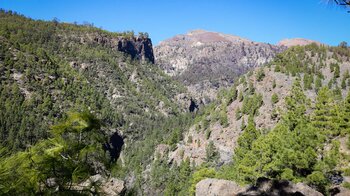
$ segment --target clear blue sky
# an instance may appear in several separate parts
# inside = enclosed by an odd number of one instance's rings
[[[160,41],[178,34],[182,34],[194,29],[202,29],[236,35],[260,42],[277,43],[280,39],[298,37],[316,40],[331,45],[336,45],[343,40],[350,43],[350,14],[345,11],[334,6],[326,5],[323,0],[0,0],[0,7],[7,10],[12,10],[34,19],[50,20],[55,17],[64,22],[72,22],[76,21],[80,23],[85,21],[92,22],[96,26],[111,31],[121,31],[130,30],[148,32],[155,45]]]

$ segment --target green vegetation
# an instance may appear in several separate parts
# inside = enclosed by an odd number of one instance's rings
[[[49,139],[43,140],[30,147],[25,151],[14,154],[8,157],[1,156],[0,161],[0,195],[20,195],[24,193],[35,194],[69,193],[73,194],[75,190],[71,188],[72,182],[76,184],[82,182],[98,171],[103,172],[107,172],[104,166],[108,166],[110,162],[109,157],[101,146],[109,140],[101,129],[99,120],[95,119],[90,113],[70,113],[66,120],[55,126],[51,130]],[[91,187],[87,187],[79,192],[90,192]],[[97,190],[98,184],[91,186],[96,186],[94,190]]]
[[[101,44],[101,37],[107,40],[122,38],[135,40],[135,32],[112,33],[96,28],[91,24],[78,25],[60,23],[56,20],[49,22],[32,20],[10,12],[0,11],[0,127],[0,195],[20,195],[25,193],[29,195],[76,194],[72,187],[84,181],[96,173],[123,178],[130,177],[136,180],[129,194],[139,193],[146,187],[164,195],[193,195],[196,183],[207,177],[215,177],[233,180],[243,184],[252,184],[260,177],[289,180],[295,182],[306,182],[327,195],[331,183],[329,176],[341,169],[348,175],[349,169],[339,168],[339,163],[348,161],[339,152],[340,145],[337,139],[341,137],[350,138],[350,92],[344,100],[342,94],[350,82],[349,70],[341,74],[341,62],[349,58],[350,50],[345,47],[331,47],[314,45],[292,47],[279,54],[267,65],[276,71],[297,78],[289,94],[284,100],[285,108],[272,107],[271,118],[278,124],[270,130],[256,127],[254,118],[259,115],[259,108],[264,104],[262,95],[255,84],[264,80],[266,67],[258,69],[253,81],[253,70],[243,76],[230,88],[219,91],[217,100],[198,110],[195,114],[183,112],[185,108],[176,102],[176,95],[185,92],[185,88],[164,74],[154,65],[133,59],[126,54],[119,52],[108,42]],[[214,123],[220,123],[222,128],[230,129],[229,123],[237,119],[243,132],[238,139],[238,146],[234,151],[233,164],[220,167],[219,155],[211,136]],[[205,162],[201,166],[191,163],[186,150],[178,149],[182,160],[177,164],[168,160],[169,151],[173,151],[184,143],[205,147]],[[122,133],[128,143],[123,148],[123,163],[113,161],[102,145],[109,141],[110,134]],[[183,133],[192,125],[208,142],[199,140],[191,135],[184,141]],[[83,190],[78,194],[98,194],[98,184]],[[157,145],[162,143],[168,146],[163,155],[154,153]],[[228,115],[234,103],[243,105],[235,108],[235,119],[229,119]],[[270,101],[274,105],[281,100],[274,92]],[[314,103],[305,94],[318,92]],[[322,67],[333,73],[331,78],[321,72]],[[330,64],[326,59],[330,54],[335,60]],[[148,33],[139,33],[139,37],[147,39]],[[272,88],[277,88],[276,80],[272,80]],[[146,179],[144,175],[146,170],[150,172]],[[78,111],[66,115],[67,111]]]
[[[118,132],[123,134],[133,145],[123,146],[123,152],[126,168],[121,168],[126,172],[112,172],[116,175],[124,175],[131,171],[139,181],[141,177],[141,172],[151,163],[154,150],[157,144],[170,142],[174,146],[181,138],[182,133],[191,123],[193,118],[192,114],[181,112],[185,109],[173,101],[176,95],[185,91],[184,87],[174,81],[155,66],[146,62],[131,59],[129,55],[116,51],[113,45],[99,43],[99,35],[107,40],[116,39],[121,36],[127,39],[134,39],[134,32],[118,33],[112,33],[96,28],[91,25],[79,25],[55,22],[35,21],[10,12],[0,11],[0,99],[1,103],[0,108],[0,147],[3,151],[3,158],[10,157],[12,154],[35,150],[33,146],[51,137],[48,131],[51,125],[57,123],[58,119],[65,118],[66,111],[92,111],[106,127],[105,133]],[[140,191],[136,184],[135,191]],[[145,33],[139,35],[147,37]]]
[[[254,115],[253,116],[257,114],[258,110],[263,103],[262,96],[261,94],[257,94],[253,93],[255,94],[249,96],[245,96],[243,100],[242,111],[243,114],[252,115]]]
[[[290,94],[285,100],[287,105],[287,111],[283,114],[282,119],[275,128],[266,134],[261,134],[255,127],[251,116],[245,129],[238,141],[239,147],[235,150],[234,165],[222,169],[219,175],[223,178],[234,180],[241,183],[253,183],[259,177],[267,176],[271,178],[284,179],[290,180],[296,182],[305,181],[315,186],[325,194],[330,183],[327,177],[327,174],[334,172],[340,158],[339,149],[339,142],[332,139],[340,134],[339,126],[345,121],[341,119],[347,115],[342,115],[346,111],[339,111],[336,103],[332,99],[330,91],[325,87],[319,91],[317,99],[316,107],[312,114],[307,114],[306,110],[310,105],[303,92],[299,81],[296,81]],[[324,149],[326,145],[331,146],[328,150]],[[324,159],[318,159],[319,155]]]
[[[273,105],[277,103],[279,100],[278,95],[275,93],[273,93],[271,97],[271,101]]]
[[[256,76],[257,81],[262,81],[265,76],[264,68],[263,67],[259,69],[258,70]]]

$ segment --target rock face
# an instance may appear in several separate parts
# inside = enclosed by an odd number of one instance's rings
[[[106,34],[100,33],[93,33],[86,36],[79,37],[81,38],[80,42],[84,43],[95,44],[105,47],[109,47],[122,52],[129,54],[133,59],[137,59],[143,61],[148,61],[152,63],[154,63],[154,59],[153,48],[151,39],[144,37],[139,36],[139,37],[112,36]]]
[[[219,196],[217,195],[224,196],[235,196],[237,195],[245,189],[234,182],[226,180],[214,179],[208,179],[210,178],[200,181],[196,186],[196,196]]]
[[[184,35],[178,35],[162,42],[154,48],[156,64],[164,70],[168,74],[176,78],[185,84],[192,93],[198,97],[203,97],[215,98],[216,90],[222,86],[227,86],[233,83],[234,79],[251,68],[262,65],[271,60],[275,54],[284,50],[285,46],[276,46],[264,43],[255,42],[242,38],[236,36],[219,33],[200,30],[196,30]]]
[[[148,38],[143,38],[137,37],[139,38],[131,39],[133,40],[123,38],[118,40],[117,48],[119,52],[120,51],[130,54],[133,58],[140,59],[143,61],[147,60],[153,63],[154,63],[154,56],[153,52],[152,43],[150,39]]]
[[[85,191],[89,189],[92,191],[90,192],[95,192],[102,195],[116,196],[124,194],[126,190],[124,181],[115,178],[111,178],[107,179],[103,177],[99,174],[92,176],[85,182],[75,186],[73,186],[73,189],[78,190],[85,190]],[[100,186],[98,190],[95,190],[94,186],[95,184],[99,184]]]
[[[272,180],[265,178],[259,178],[254,186],[251,186],[244,188],[231,181],[215,179],[205,179],[196,184],[196,196],[218,196],[216,195],[225,196],[254,196],[258,195],[281,196],[322,196],[323,194],[313,189],[305,184],[301,183],[294,184],[288,181],[282,181]]]

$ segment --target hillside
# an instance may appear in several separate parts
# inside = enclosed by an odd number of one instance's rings
[[[159,145],[155,154],[159,156],[153,163],[159,167],[166,163],[176,165],[173,167],[181,170],[191,165],[188,173],[176,181],[186,188],[180,188],[173,183],[174,179],[170,176],[165,190],[171,192],[194,191],[196,183],[205,178],[218,178],[232,180],[240,184],[253,184],[262,177],[280,180],[288,180],[296,183],[302,182],[325,194],[349,186],[350,150],[348,146],[349,138],[348,104],[350,95],[349,90],[350,52],[348,48],[321,46],[313,44],[292,47],[278,55],[269,63],[262,67],[255,69],[240,77],[230,89],[219,92],[216,101],[201,110],[190,129],[184,133],[182,141],[173,146]],[[200,190],[209,190],[211,185],[203,183]],[[220,191],[211,194],[223,193],[218,186],[211,189]],[[174,169],[167,171],[173,173]]]
[[[201,30],[197,30],[165,40],[153,48],[151,40],[146,32],[135,35],[133,31],[119,32],[109,32],[87,23],[82,25],[31,19],[10,11],[0,10],[0,103],[0,195],[233,195],[350,195],[350,49],[344,41],[339,47],[332,47],[310,40],[300,38],[283,40],[277,45],[255,42],[236,36]]]
[[[0,154],[5,157],[17,152],[28,151],[35,148],[36,144],[52,136],[49,131],[51,126],[68,117],[66,112],[89,112],[101,120],[103,127],[103,133],[108,136],[106,143],[108,152],[114,161],[119,160],[105,171],[109,175],[125,178],[128,174],[135,178],[139,178],[136,168],[141,170],[146,166],[153,151],[155,144],[167,139],[174,129],[178,130],[192,118],[186,114],[191,100],[186,95],[186,89],[166,75],[158,68],[152,64],[153,56],[151,40],[143,32],[136,37],[133,32],[113,33],[102,30],[89,25],[79,25],[55,22],[36,21],[11,12],[0,11],[0,98],[1,102],[0,109]],[[121,152],[121,159],[117,158]],[[158,139],[153,139],[156,134]],[[124,169],[115,169],[119,167]]]
[[[210,32],[202,30],[195,30],[183,35],[177,35],[172,38],[163,41],[158,45],[154,47],[156,64],[168,74],[176,79],[185,85],[193,95],[199,99],[198,102],[206,103],[215,98],[217,92],[220,87],[227,87],[233,84],[236,78],[242,74],[247,72],[252,68],[260,66],[268,62],[278,53],[284,50],[284,46],[276,46],[269,44],[255,42],[236,36],[214,32]]]

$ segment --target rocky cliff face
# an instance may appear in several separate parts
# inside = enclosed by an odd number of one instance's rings
[[[144,37],[140,36],[136,37],[130,36],[112,36],[107,34],[99,33],[92,33],[85,36],[80,36],[80,43],[96,44],[100,46],[113,48],[115,50],[129,54],[133,59],[137,59],[143,61],[148,61],[154,64],[154,58],[152,42],[148,37]]]
[[[162,42],[154,48],[156,64],[164,70],[167,74],[172,76],[183,82],[196,97],[201,97],[204,102],[206,101],[205,97],[212,99],[215,97],[218,88],[224,86],[228,86],[233,83],[235,78],[250,69],[264,64],[272,59],[276,53],[283,51],[286,47],[282,46],[275,46],[270,44],[254,42],[240,37],[218,33],[200,30],[196,30],[184,35],[178,35]]]
[[[132,40],[123,38],[122,39],[118,39],[118,43],[117,47],[118,51],[120,51],[125,52],[129,54],[134,58],[141,59],[142,61],[146,61],[147,60],[153,63],[154,63],[154,57],[151,39],[147,38],[137,37],[139,38],[130,39]]]

